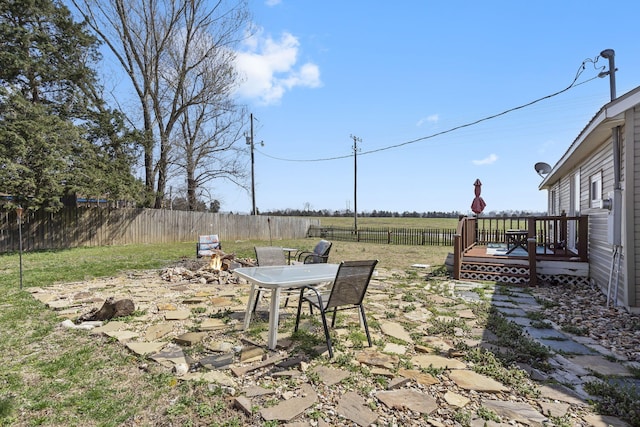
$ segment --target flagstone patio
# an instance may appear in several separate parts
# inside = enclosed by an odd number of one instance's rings
[[[336,332],[336,356],[328,361],[320,324],[311,318],[304,319],[301,328],[319,339],[314,352],[302,349],[300,340],[292,336],[296,303],[282,309],[277,352],[266,349],[266,303],[259,304],[257,318],[248,332],[241,329],[250,286],[228,272],[215,273],[176,267],[159,271],[134,272],[116,277],[30,289],[33,296],[61,317],[61,327],[85,329],[99,340],[110,336],[134,353],[164,366],[183,381],[202,380],[224,388],[251,425],[274,421],[303,426],[354,425],[449,425],[459,411],[468,411],[473,425],[483,425],[478,408],[488,408],[500,417],[501,422],[492,425],[542,425],[550,416],[570,418],[585,426],[626,425],[622,421],[593,414],[584,400],[588,397],[581,385],[594,378],[593,374],[629,377],[629,357],[612,362],[616,355],[596,343],[583,342],[578,344],[592,351],[555,357],[555,372],[547,373],[523,366],[530,374],[529,382],[540,391],[539,396],[524,396],[489,376],[477,373],[464,357],[466,350],[476,348],[492,348],[492,336],[473,311],[480,298],[474,287],[483,287],[482,293],[490,301],[494,298],[503,315],[521,319],[537,306],[536,300],[520,288],[501,296],[497,288],[433,277],[420,268],[408,277],[407,272],[378,269],[367,294],[366,307],[374,342],[373,348],[363,347],[357,316],[343,317]],[[78,324],[74,322],[80,315],[100,306],[109,297],[132,299],[137,309],[132,316],[103,323]],[[429,333],[431,325],[456,321],[453,335]],[[533,339],[561,342],[558,331],[546,333],[530,328],[529,332]],[[551,388],[544,384],[552,382],[569,385],[572,389],[556,384]],[[568,342],[578,345],[565,334]]]

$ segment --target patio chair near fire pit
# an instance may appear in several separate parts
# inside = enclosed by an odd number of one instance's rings
[[[197,242],[196,247],[196,254],[197,258],[205,256],[212,256],[215,250],[221,250],[221,244],[218,235],[213,234],[211,235],[200,235]]]
[[[358,309],[361,323],[365,330],[369,346],[373,346],[367,323],[363,302],[373,272],[378,261],[373,259],[365,261],[344,261],[340,264],[332,287],[326,290],[313,286],[305,286],[301,289],[294,331],[298,330],[302,305],[305,301],[309,303],[311,308],[315,307],[320,310],[329,357],[333,357],[332,345],[326,317],[327,312],[333,312],[331,327],[335,327],[337,310]]]
[[[259,247],[254,247],[257,263],[259,267],[268,266],[287,266],[287,263],[283,249],[281,247],[269,246],[265,246]],[[261,292],[268,290],[257,287],[256,291],[256,295],[253,307],[253,312],[255,312],[257,307]],[[285,302],[285,306],[287,306],[291,292],[286,292],[287,296]]]
[[[295,255],[295,259],[294,263],[302,263],[306,264],[315,263],[328,263],[329,253],[333,243],[323,239],[318,242],[312,251],[300,251]]]

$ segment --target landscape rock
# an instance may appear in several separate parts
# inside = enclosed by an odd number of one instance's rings
[[[342,416],[362,427],[366,427],[376,422],[378,415],[369,408],[366,404],[366,402],[363,397],[354,392],[348,392],[340,397],[336,412]]]

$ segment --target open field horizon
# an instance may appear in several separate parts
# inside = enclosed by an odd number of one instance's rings
[[[458,218],[422,218],[400,217],[357,217],[358,227],[382,227],[407,228],[456,229],[458,222]],[[354,217],[313,217],[319,220],[322,226],[349,227],[354,227]]]

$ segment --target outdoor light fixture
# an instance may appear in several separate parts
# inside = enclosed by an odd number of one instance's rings
[[[21,290],[23,286],[23,271],[22,254],[23,250],[22,239],[22,221],[23,209],[20,205],[16,207],[17,218],[19,233],[19,264],[20,286]]]
[[[612,49],[605,49],[599,54],[603,58],[608,59],[609,63],[609,67],[608,71],[603,71],[598,74],[598,77],[602,78],[608,75],[610,79],[610,87],[611,101],[616,100],[616,92],[615,73],[617,70],[614,63],[615,51]]]

